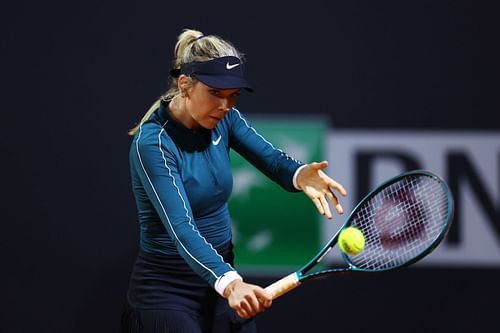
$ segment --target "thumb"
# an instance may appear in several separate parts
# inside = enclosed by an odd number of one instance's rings
[[[257,297],[263,305],[266,308],[271,306],[272,302],[272,296],[268,291],[264,289],[259,287],[260,288],[256,288],[255,291],[254,291]]]
[[[320,170],[324,169],[328,167],[328,161],[323,161],[321,162],[316,162],[312,163],[312,167],[316,170]]]

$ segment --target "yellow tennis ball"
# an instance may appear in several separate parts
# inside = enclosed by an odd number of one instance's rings
[[[351,255],[355,255],[360,253],[364,249],[365,245],[365,239],[362,232],[358,229],[354,227],[349,227],[342,230],[339,236],[338,241],[339,246],[342,251],[347,254]]]

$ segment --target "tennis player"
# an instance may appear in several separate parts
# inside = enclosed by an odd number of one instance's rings
[[[338,213],[342,214],[342,208],[333,192],[346,195],[344,188],[324,173],[327,162],[304,164],[276,148],[255,130],[235,106],[238,95],[242,89],[252,91],[250,84],[245,80],[242,57],[232,44],[214,35],[206,35],[194,30],[185,30],[179,35],[175,50],[175,61],[170,88],[148,111],[137,126],[129,132],[133,137],[130,152],[130,163],[133,192],[135,196],[140,226],[140,249],[131,274],[128,296],[128,308],[123,317],[122,332],[187,332],[191,333],[204,332],[257,332],[253,317],[271,306],[271,295],[259,286],[245,282],[233,266],[232,236],[227,202],[232,188],[232,176],[230,168],[229,149],[234,149],[262,172],[290,192],[303,191],[313,201],[321,215],[333,218],[328,201],[332,202]]]

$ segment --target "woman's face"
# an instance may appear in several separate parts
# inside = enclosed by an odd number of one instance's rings
[[[219,89],[210,87],[199,81],[198,81],[186,90],[186,108],[190,119],[187,120],[191,123],[187,127],[194,129],[201,127],[208,129],[213,129],[217,124],[231,109],[236,103],[237,97],[240,93],[240,89]]]

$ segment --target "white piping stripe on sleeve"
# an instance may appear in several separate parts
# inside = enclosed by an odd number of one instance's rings
[[[201,235],[199,231],[200,230],[197,230],[192,222],[192,218],[189,216],[189,212],[187,208],[186,203],[180,192],[180,190],[176,183],[174,178],[171,173],[171,169],[168,167],[167,162],[162,149],[161,148],[161,135],[164,131],[163,126],[160,132],[158,137],[159,141],[159,149],[162,155],[163,161],[164,159],[164,164],[168,171],[169,171],[169,175],[172,179],[172,181],[177,190],[177,192],[180,198],[183,203],[183,207],[185,211],[186,215],[186,216],[189,220],[189,225],[191,225],[192,230],[197,233],[200,238],[213,250],[216,255],[220,258],[221,262],[225,263],[223,258],[213,247],[211,243],[207,242],[206,238]],[[175,233],[172,227],[172,231]],[[180,241],[176,235],[176,238]],[[185,249],[186,251],[187,253],[187,249]],[[204,266],[200,263],[200,265]],[[196,260],[195,258],[192,259]],[[207,270],[209,270],[208,267]],[[168,220],[168,215],[167,218]]]
[[[217,279],[219,278],[216,273],[206,266],[192,255],[177,236],[164,207],[152,182],[143,164],[138,145],[142,132],[142,123],[138,137],[136,141],[136,149],[139,159],[142,168],[159,203],[170,227],[174,236],[177,240],[186,253],[196,262],[202,267],[208,271]],[[186,216],[189,220],[189,223],[193,229],[215,253],[221,260],[221,261],[225,263],[221,255],[217,253],[217,252],[210,243],[208,243],[204,237],[195,229],[190,216],[189,216],[185,201],[182,196],[169,167],[168,166],[163,152],[161,148],[161,135],[164,130],[163,127],[166,123],[165,123],[160,131],[158,136],[159,142],[159,148],[163,158],[165,167],[167,168],[169,176],[172,178],[173,184],[176,188],[179,196],[183,203],[184,209],[186,212]]]

